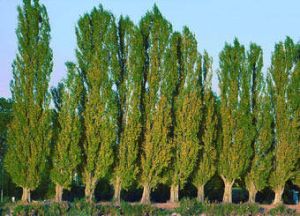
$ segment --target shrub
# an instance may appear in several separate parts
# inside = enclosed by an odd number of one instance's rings
[[[78,200],[74,201],[71,205],[71,207],[67,213],[67,215],[74,216],[86,216],[90,215],[91,216],[95,215],[99,215],[102,209],[98,209],[96,204],[87,202],[83,199],[82,200]]]
[[[68,202],[63,202],[61,203],[49,203],[44,205],[44,214],[48,216],[65,215],[67,215],[68,210],[69,212],[70,207]]]
[[[277,207],[270,210],[269,213],[269,214],[273,216],[273,215],[276,216],[291,216],[296,215],[296,211],[293,209],[288,208],[284,205],[281,205],[277,206]]]
[[[134,216],[149,215],[162,216],[166,215],[170,215],[170,212],[166,210],[160,209],[153,207],[150,205],[139,205],[141,204],[132,205],[126,202],[122,202],[120,208],[120,214],[126,216]]]
[[[180,201],[180,208],[179,206],[176,210],[176,212],[182,215],[199,215],[203,212],[204,208],[203,204],[194,199],[184,199]]]
[[[256,204],[206,204],[204,207],[204,212],[208,215],[257,215],[260,211],[260,207]]]

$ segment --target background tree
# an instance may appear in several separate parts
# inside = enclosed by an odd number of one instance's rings
[[[120,139],[114,177],[114,199],[118,204],[120,201],[121,189],[128,189],[133,183],[136,180],[138,172],[138,163],[139,143],[142,129],[141,114],[141,93],[143,74],[143,64],[144,60],[143,51],[143,43],[142,36],[139,30],[128,17],[125,18],[121,17],[119,21],[118,31],[119,39],[119,58],[121,61],[121,72],[119,88],[120,115]]]
[[[204,55],[203,71],[204,77],[204,87],[203,108],[202,110],[203,114],[203,118],[201,127],[203,127],[201,134],[201,142],[198,142],[199,148],[198,159],[196,162],[196,167],[195,172],[193,178],[193,183],[197,189],[197,197],[198,201],[203,202],[205,197],[204,191],[204,187],[207,182],[212,178],[216,171],[216,148],[218,128],[218,119],[216,105],[216,100],[211,88],[212,76],[212,60],[209,56],[207,52],[205,52]]]
[[[187,181],[188,178],[194,169],[197,158],[199,142],[198,136],[201,118],[201,90],[202,86],[201,79],[201,57],[198,52],[197,47],[197,42],[194,36],[187,27],[184,27],[181,42],[180,54],[182,58],[181,61],[182,62],[180,78],[181,83],[179,88],[179,92],[175,100],[175,116],[174,139],[174,160],[172,164],[173,171],[170,198],[170,202],[177,202],[179,199],[179,187],[183,187]]]
[[[274,152],[275,156],[273,164],[273,167],[270,178],[270,184],[275,193],[275,197],[273,203],[277,204],[282,202],[282,196],[286,181],[295,175],[297,171],[297,163],[299,159],[299,107],[293,105],[297,104],[295,96],[299,97],[299,82],[292,82],[295,80],[299,80],[299,60],[296,55],[296,47],[291,38],[287,37],[286,40],[275,45],[275,49],[272,56],[271,66],[269,70],[269,75],[270,79],[269,84],[271,89],[273,110],[274,110],[275,126],[275,147]]]
[[[52,181],[56,184],[56,193],[55,200],[59,202],[62,201],[63,189],[69,189],[71,184],[77,167],[81,160],[80,159],[81,155],[79,143],[80,137],[80,121],[78,113],[78,108],[79,102],[81,97],[82,89],[80,78],[75,65],[69,62],[65,65],[67,65],[68,71],[67,78],[64,82],[64,87],[62,90],[62,98],[61,109],[58,114],[58,121],[60,126],[60,130],[58,134],[57,142],[54,148],[55,148],[53,156],[53,167],[51,171],[51,177]]]
[[[0,154],[1,162],[3,162],[4,154],[6,148],[7,142],[7,128],[12,118],[12,106],[13,102],[11,99],[7,99],[2,97],[0,99]]]
[[[12,119],[12,106],[13,102],[11,99],[7,99],[2,97],[0,99],[0,175],[1,195],[1,202],[3,201],[3,197],[5,192],[8,196],[9,189],[12,185],[11,184],[11,179],[10,179],[8,174],[7,173],[4,169],[4,158],[7,148],[7,134],[8,126]]]
[[[85,184],[85,196],[88,201],[92,201],[96,185],[100,178],[108,178],[112,170],[112,166],[114,159],[114,150],[117,138],[118,120],[118,114],[117,95],[113,88],[120,73],[118,58],[118,49],[117,30],[114,16],[109,12],[104,10],[100,4],[99,8],[95,8],[89,13],[80,18],[76,30],[78,49],[77,47],[76,53],[81,75],[84,81],[85,92],[84,113],[83,111],[85,136],[83,147],[84,158],[83,159],[83,180]]]
[[[143,101],[144,113],[144,138],[142,146],[142,150],[141,167],[142,171],[141,176],[141,184],[143,187],[142,203],[150,203],[150,191],[156,187],[158,183],[163,182],[167,179],[165,173],[169,165],[171,157],[171,149],[170,128],[172,124],[172,118],[171,113],[173,94],[175,89],[177,78],[177,70],[171,70],[172,67],[176,66],[176,62],[169,61],[173,58],[169,43],[171,38],[172,28],[171,24],[163,17],[155,5],[151,12],[147,12],[146,16],[141,19],[140,26],[144,42],[144,50],[146,58],[144,66],[144,79],[143,83],[144,87]]]
[[[54,147],[57,142],[61,127],[59,121],[59,114],[61,110],[63,102],[63,95],[64,89],[65,87],[63,82],[59,82],[56,87],[52,87],[50,90],[52,98],[52,101],[54,105],[54,107],[52,110],[52,141],[51,148],[50,157],[53,158],[54,151],[55,149]]]
[[[246,67],[245,48],[235,39],[233,45],[226,44],[220,55],[220,64],[219,79],[221,102],[222,140],[218,148],[219,152],[218,171],[224,182],[225,188],[223,198],[223,202],[232,202],[232,188],[234,181],[243,175],[248,167],[252,154],[251,147],[252,135],[253,131],[251,127],[252,122],[250,110],[250,74]]]
[[[263,63],[263,53],[261,48],[255,44],[251,44],[250,49],[247,54],[247,61],[249,73],[251,74],[251,102],[252,118],[252,122],[255,132],[253,142],[253,158],[251,162],[251,166],[246,177],[245,181],[247,189],[249,193],[249,202],[254,204],[257,191],[264,189],[268,184],[268,180],[271,168],[272,156],[272,152],[271,150],[273,141],[272,130],[272,125],[273,119],[272,111],[270,105],[270,97],[267,90],[264,83],[262,71]]]
[[[52,68],[52,51],[49,46],[50,38],[50,28],[46,8],[42,5],[40,5],[38,0],[24,0],[22,8],[18,6],[18,26],[16,31],[19,44],[17,56],[13,63],[13,80],[11,86],[13,105],[13,119],[8,132],[8,149],[5,160],[6,168],[12,179],[17,185],[23,188],[22,201],[30,201],[30,191],[36,189],[40,183],[42,174],[44,173],[51,139],[51,114],[49,109],[50,97],[48,93],[48,85]]]

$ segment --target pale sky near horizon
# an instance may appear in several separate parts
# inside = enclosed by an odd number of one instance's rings
[[[224,46],[225,42],[232,42],[235,36],[239,39],[241,43],[248,47],[250,42],[255,42],[262,46],[264,52],[265,72],[270,63],[271,53],[276,42],[284,40],[286,36],[290,36],[297,43],[300,38],[300,0],[294,0],[181,0],[80,0],[40,0],[40,2],[46,5],[50,21],[52,38],[51,42],[54,58],[54,66],[51,78],[50,86],[54,86],[65,76],[66,72],[64,63],[69,60],[75,60],[75,49],[76,45],[75,30],[75,25],[81,15],[90,10],[101,3],[105,9],[110,10],[117,18],[121,15],[128,15],[137,24],[147,10],[151,9],[154,3],[156,3],[164,16],[172,23],[174,30],[181,31],[184,25],[188,26],[192,32],[194,32],[198,42],[199,51],[207,50],[214,60],[214,74],[218,67],[218,55]],[[11,65],[17,50],[17,42],[15,32],[17,24],[17,14],[16,7],[23,2],[20,0],[0,0],[0,97],[11,97],[9,83],[12,78]],[[214,75],[213,84],[213,89],[217,92],[217,79]]]

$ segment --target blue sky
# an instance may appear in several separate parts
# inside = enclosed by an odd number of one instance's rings
[[[236,36],[247,48],[250,42],[255,42],[263,47],[264,52],[265,72],[270,63],[270,58],[275,42],[282,40],[288,35],[294,39],[294,41],[299,41],[300,35],[300,0],[155,0],[105,0],[101,1],[97,0],[39,0],[47,7],[52,31],[51,33],[52,37],[51,44],[54,54],[54,66],[50,86],[56,85],[65,75],[65,68],[64,63],[68,60],[75,60],[74,50],[76,46],[76,40],[74,31],[77,20],[84,12],[88,12],[96,5],[103,4],[104,8],[110,10],[115,16],[124,15],[129,15],[132,20],[137,23],[147,10],[151,9],[154,3],[156,3],[164,15],[173,24],[173,29],[181,31],[183,26],[186,25],[194,32],[198,42],[199,51],[207,50],[214,60],[214,70],[218,69],[218,54],[222,49],[226,41],[231,43]],[[17,5],[22,4],[22,0],[0,0],[0,97],[10,97],[10,92],[9,83],[12,78],[11,65],[16,53],[17,45],[15,30],[17,23],[17,14],[16,9]],[[213,88],[217,92],[217,80],[215,75],[213,82]]]

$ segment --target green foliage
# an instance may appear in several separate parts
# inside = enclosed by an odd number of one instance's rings
[[[144,88],[143,102],[144,112],[144,140],[142,146],[141,166],[142,170],[141,179],[141,185],[149,187],[150,189],[155,187],[158,183],[166,180],[164,173],[168,167],[170,162],[171,156],[170,152],[171,148],[171,141],[169,135],[172,122],[171,113],[171,108],[173,95],[176,83],[175,83],[177,72],[176,67],[173,67],[177,63],[171,61],[174,54],[169,46],[169,42],[171,38],[172,26],[161,14],[156,6],[154,6],[153,10],[145,15],[140,22],[140,28],[143,36],[144,44],[144,51],[146,54],[146,58],[144,67],[145,79],[143,82]],[[174,68],[174,70],[169,69]]]
[[[69,188],[72,182],[73,176],[74,178],[74,173],[81,160],[80,157],[81,154],[79,144],[81,127],[80,129],[80,121],[78,111],[79,102],[81,97],[82,91],[82,87],[79,74],[76,70],[76,66],[72,63],[67,63],[68,71],[67,78],[64,82],[64,85],[61,91],[62,93],[62,100],[60,109],[58,112],[58,120],[60,129],[57,140],[55,144],[55,148],[53,158],[53,168],[51,172],[51,178],[54,183],[65,188]]]
[[[4,152],[8,150],[4,159],[6,169],[15,184],[23,188],[23,201],[30,200],[30,190],[43,190],[50,179],[62,188],[70,188],[74,172],[78,170],[85,186],[85,197],[91,202],[98,181],[105,178],[106,183],[111,178],[117,192],[129,189],[135,182],[144,187],[145,197],[150,196],[150,192],[160,183],[171,185],[171,192],[183,187],[189,180],[197,187],[198,196],[204,193],[204,185],[217,173],[225,183],[224,201],[231,201],[231,189],[235,181],[244,184],[252,195],[269,186],[275,191],[275,202],[280,201],[286,182],[290,180],[299,186],[300,166],[300,46],[290,38],[276,44],[266,79],[263,75],[263,53],[261,47],[251,43],[248,53],[236,38],[232,44],[226,44],[220,55],[219,76],[220,97],[215,96],[211,89],[212,61],[207,52],[201,57],[198,51],[195,37],[186,26],[181,34],[173,31],[171,25],[160,12],[156,5],[145,15],[137,26],[128,18],[121,17],[117,26],[113,14],[99,6],[80,18],[76,27],[77,44],[76,55],[77,65],[68,62],[68,78],[51,92],[55,109],[50,109],[50,96],[48,88],[52,66],[52,51],[50,47],[50,28],[46,8],[36,0],[23,0],[23,7],[18,7],[18,24],[17,29],[18,51],[12,66],[13,80],[11,84],[12,100],[0,99],[0,160],[2,169]],[[205,211],[212,214],[242,214],[256,211],[256,206],[212,205],[200,205],[195,201],[182,201],[181,211],[190,214]],[[76,203],[72,214],[94,214],[113,211],[115,215],[120,213],[119,209],[83,203]],[[59,205],[31,206],[16,207],[22,215],[47,211],[54,215],[62,213]],[[121,209],[129,215],[143,213],[161,214],[151,207],[123,205]],[[49,154],[53,163],[53,169],[49,169]],[[279,208],[278,212],[286,210]]]
[[[286,40],[275,45],[275,49],[272,56],[272,64],[269,70],[268,77],[268,85],[271,96],[272,108],[274,110],[275,132],[275,143],[273,167],[270,178],[270,184],[276,193],[282,193],[286,181],[296,174],[297,170],[297,164],[299,160],[300,151],[299,144],[299,94],[295,92],[299,89],[299,77],[299,61],[296,57],[296,49],[292,39],[286,37]]]
[[[208,215],[221,215],[219,216],[226,215],[256,215],[260,212],[260,208],[258,205],[254,204],[214,204],[198,202],[198,201],[194,199],[190,200],[189,199],[185,199],[180,202],[180,207],[176,208],[175,212],[179,213],[182,215],[199,215],[203,214]]]
[[[246,66],[245,48],[235,39],[233,45],[226,44],[220,55],[220,60],[219,83],[221,94],[221,106],[222,136],[222,140],[218,148],[219,161],[218,162],[218,172],[224,181],[226,190],[226,185],[228,185],[228,190],[231,190],[231,187],[235,180],[241,177],[247,170],[251,160],[252,154],[252,150],[251,146],[254,132],[252,125],[252,120],[250,104],[250,79],[251,75]],[[228,197],[230,203],[232,197]],[[231,191],[227,192],[231,195]]]
[[[10,181],[8,174],[4,171],[4,163],[3,163],[6,151],[7,151],[7,134],[8,126],[12,119],[12,109],[13,101],[10,99],[6,99],[1,97],[0,100],[0,167],[1,173],[0,184],[2,189],[8,189]]]
[[[147,215],[166,216],[171,214],[171,211],[156,208],[149,205],[129,204],[130,203],[121,202],[121,206],[117,207],[110,205],[101,205],[87,202],[83,200],[78,200],[73,203],[64,202],[60,203],[43,203],[23,204],[18,204],[7,206],[2,210],[5,212],[13,211],[14,215],[24,216],[31,215],[37,215],[54,216],[58,215],[73,216],[82,216],[111,215],[115,215],[134,216]]]
[[[300,96],[299,98],[300,90],[300,45],[298,44],[294,46],[296,50],[295,58],[295,62],[296,60],[294,71],[291,76],[291,83],[288,90],[288,96],[289,100],[288,102],[290,106],[290,110],[292,114],[293,121],[292,126],[293,124],[293,128],[292,130],[294,143],[299,146],[300,146]],[[293,178],[296,185],[300,186],[300,151],[298,151],[298,161],[296,165],[295,173]]]
[[[294,216],[296,215],[296,211],[293,209],[291,209],[287,207],[284,205],[280,205],[270,210],[269,213],[272,216],[276,216],[280,215],[284,216],[288,215],[290,216]]]
[[[40,203],[37,203],[33,204],[17,204],[15,205],[16,206],[10,207],[13,211],[13,215],[19,216],[36,215],[45,215],[49,216],[62,215],[67,215],[67,213],[69,209],[69,204],[67,203],[59,203],[61,204],[56,203],[46,204]]]
[[[150,205],[131,204],[124,202],[122,202],[120,208],[120,215],[128,216],[132,216],[149,215],[159,215],[161,216],[170,214],[171,213],[166,210],[160,210]]]
[[[7,132],[7,128],[12,118],[12,100],[3,98],[1,96],[0,101],[0,152],[1,158],[3,157],[5,149],[6,149],[6,145],[7,139],[6,141]]]
[[[248,69],[251,74],[251,96],[252,118],[252,123],[255,130],[255,134],[253,142],[253,149],[254,155],[251,162],[251,167],[247,175],[245,182],[248,189],[250,193],[253,191],[255,197],[256,192],[261,190],[265,188],[268,184],[268,180],[271,168],[272,158],[273,157],[272,150],[273,139],[272,134],[273,113],[272,113],[270,96],[267,91],[263,77],[262,71],[263,59],[263,55],[261,47],[260,47],[255,44],[251,44],[250,49],[247,54],[248,65]]]
[[[121,74],[118,86],[119,91],[120,113],[120,141],[118,149],[117,161],[115,171],[115,184],[120,184],[122,188],[127,189],[136,179],[138,172],[138,166],[137,162],[139,151],[139,144],[142,128],[142,116],[140,104],[141,100],[143,72],[143,64],[144,60],[143,51],[143,42],[141,33],[138,29],[128,17],[125,18],[121,17],[119,21],[119,31],[120,49],[119,54],[121,61]]]
[[[198,200],[192,199],[193,200],[188,199],[184,199],[180,201],[180,207],[176,208],[176,212],[182,215],[199,215],[204,212],[204,204],[197,201]]]
[[[207,52],[205,52],[204,55],[203,72],[204,70],[204,86],[203,109],[203,113],[202,128],[201,144],[197,163],[195,173],[193,177],[193,184],[197,187],[204,186],[212,177],[216,171],[216,161],[217,155],[216,148],[218,128],[218,123],[217,108],[216,99],[213,93],[211,88],[212,70],[212,60],[209,56]]]
[[[84,200],[77,200],[79,201],[75,201],[67,213],[67,215],[73,216],[78,215],[85,216],[89,215],[93,215],[106,214],[109,212],[113,213],[113,211],[111,211],[107,208],[102,208],[102,206],[97,206],[97,205],[93,203],[87,202]]]
[[[182,34],[180,56],[181,54],[181,66],[182,70],[180,76],[180,80],[181,82],[179,86],[178,94],[175,99],[175,116],[174,139],[174,161],[172,164],[173,168],[172,185],[183,187],[185,184],[188,178],[194,169],[196,162],[198,153],[199,145],[198,146],[199,141],[198,136],[200,123],[202,115],[201,114],[201,107],[202,103],[201,98],[201,90],[202,86],[201,79],[201,57],[197,50],[197,42],[194,36],[187,27],[185,27]]]
[[[5,160],[6,169],[15,183],[19,186],[32,190],[36,189],[40,183],[42,175],[45,171],[51,138],[51,115],[49,107],[50,100],[50,96],[48,92],[48,87],[50,76],[52,69],[52,51],[49,46],[50,40],[50,27],[46,8],[37,1],[25,0],[22,8],[18,6],[18,26],[16,31],[18,40],[18,52],[12,66],[13,72],[13,79],[11,86],[13,105],[13,120],[9,127],[8,136],[8,149]]]
[[[149,205],[132,204],[124,202],[118,207],[111,205],[101,205],[87,202],[83,200],[78,200],[72,203],[65,202],[59,203],[34,203],[25,205],[20,203],[7,205],[2,210],[3,214],[13,210],[13,215],[18,215],[22,216],[31,215],[39,215],[52,216],[59,215],[78,216],[111,215],[137,216],[144,215],[149,215],[166,216],[174,213],[182,215],[199,215],[204,214],[210,216],[221,216],[226,215],[230,216],[257,215],[296,215],[296,211],[283,205],[278,206],[269,210],[268,212],[257,204],[250,204],[246,203],[242,204],[225,204],[205,203],[201,203],[195,200],[183,199],[180,203],[179,207],[170,210],[162,209]]]
[[[78,47],[76,51],[80,72],[83,79],[86,90],[83,116],[84,116],[85,139],[83,146],[84,159],[83,164],[83,180],[86,186],[86,197],[91,200],[97,183],[100,178],[108,177],[111,172],[112,165],[114,160],[114,147],[116,144],[117,136],[118,114],[117,97],[113,87],[118,79],[120,71],[118,60],[118,52],[117,29],[114,16],[110,12],[106,11],[101,6],[98,8],[94,8],[92,12],[81,17],[76,28],[77,42]]]
[[[207,204],[204,211],[205,211],[207,215],[214,215],[218,216],[227,215],[233,215],[231,216],[238,215],[242,216],[245,215],[258,215],[260,212],[260,208],[258,205],[254,204],[211,204]]]
[[[300,174],[296,174],[293,179],[293,183],[299,187],[300,187]]]

